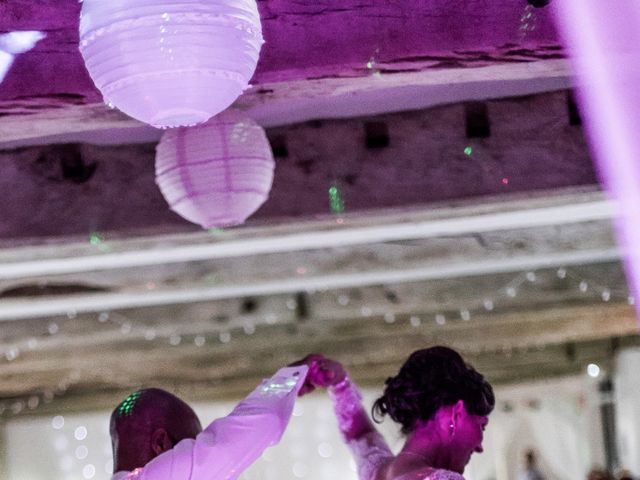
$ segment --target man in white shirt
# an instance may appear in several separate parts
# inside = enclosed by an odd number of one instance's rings
[[[266,380],[233,409],[228,416],[215,420],[203,430],[197,417],[191,408],[181,400],[168,392],[157,389],[142,390],[127,397],[112,413],[110,427],[114,459],[114,474],[111,480],[234,480],[258,458],[267,447],[279,441],[289,421],[297,394],[304,385],[308,370],[306,365],[280,369],[271,379]]]

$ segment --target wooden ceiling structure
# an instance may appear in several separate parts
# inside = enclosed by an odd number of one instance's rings
[[[160,133],[106,107],[89,79],[77,49],[78,3],[74,0],[0,1],[0,31],[41,30],[48,35],[33,51],[19,57],[0,89],[0,290],[0,410],[4,416],[109,408],[134,387],[158,385],[191,399],[236,398],[275,369],[312,351],[341,359],[358,382],[377,387],[415,349],[434,344],[450,344],[495,382],[517,382],[582,372],[588,362],[597,362],[607,371],[617,349],[638,344],[637,326],[611,226],[617,207],[600,191],[571,91],[571,76],[548,9],[534,9],[524,0],[343,1],[259,1],[266,43],[252,87],[236,104],[265,126],[276,157],[276,177],[270,199],[244,227],[203,232],[171,213],[153,183],[153,152]],[[330,212],[327,189],[338,187],[346,211]]]

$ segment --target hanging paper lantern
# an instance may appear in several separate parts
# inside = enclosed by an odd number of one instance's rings
[[[195,127],[174,129],[165,132],[156,150],[156,182],[171,209],[186,219],[205,228],[232,226],[241,224],[262,205],[267,198],[272,185],[275,162],[264,130],[251,119],[234,110],[227,110],[206,123]]]
[[[80,19],[80,49],[91,77],[107,102],[132,117],[159,128],[186,126],[202,123],[230,106],[248,85],[256,66],[263,41],[259,14],[255,0],[84,0]]]

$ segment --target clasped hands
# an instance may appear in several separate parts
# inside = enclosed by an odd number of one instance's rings
[[[304,358],[289,365],[294,366],[307,365],[309,369],[305,382],[297,395],[302,396],[312,392],[317,388],[327,388],[335,386],[344,381],[347,376],[343,366],[338,362],[325,357],[319,354],[309,354]]]

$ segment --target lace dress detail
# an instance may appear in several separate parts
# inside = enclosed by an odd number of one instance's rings
[[[351,452],[356,463],[359,480],[372,480],[377,470],[380,466],[393,458],[393,455],[382,436],[377,432],[373,432],[359,438],[348,441],[347,445]]]
[[[329,389],[329,393],[333,403],[340,430],[347,445],[351,452],[356,463],[359,480],[372,480],[375,473],[379,466],[394,457],[383,437],[375,430],[355,439],[347,439],[344,434],[351,429],[356,414],[360,412],[366,416],[362,404],[362,397],[359,391],[346,377],[341,383]]]
[[[452,471],[441,469],[427,469],[423,470],[414,472],[408,474],[402,475],[393,480],[464,480],[464,477],[458,473]]]

